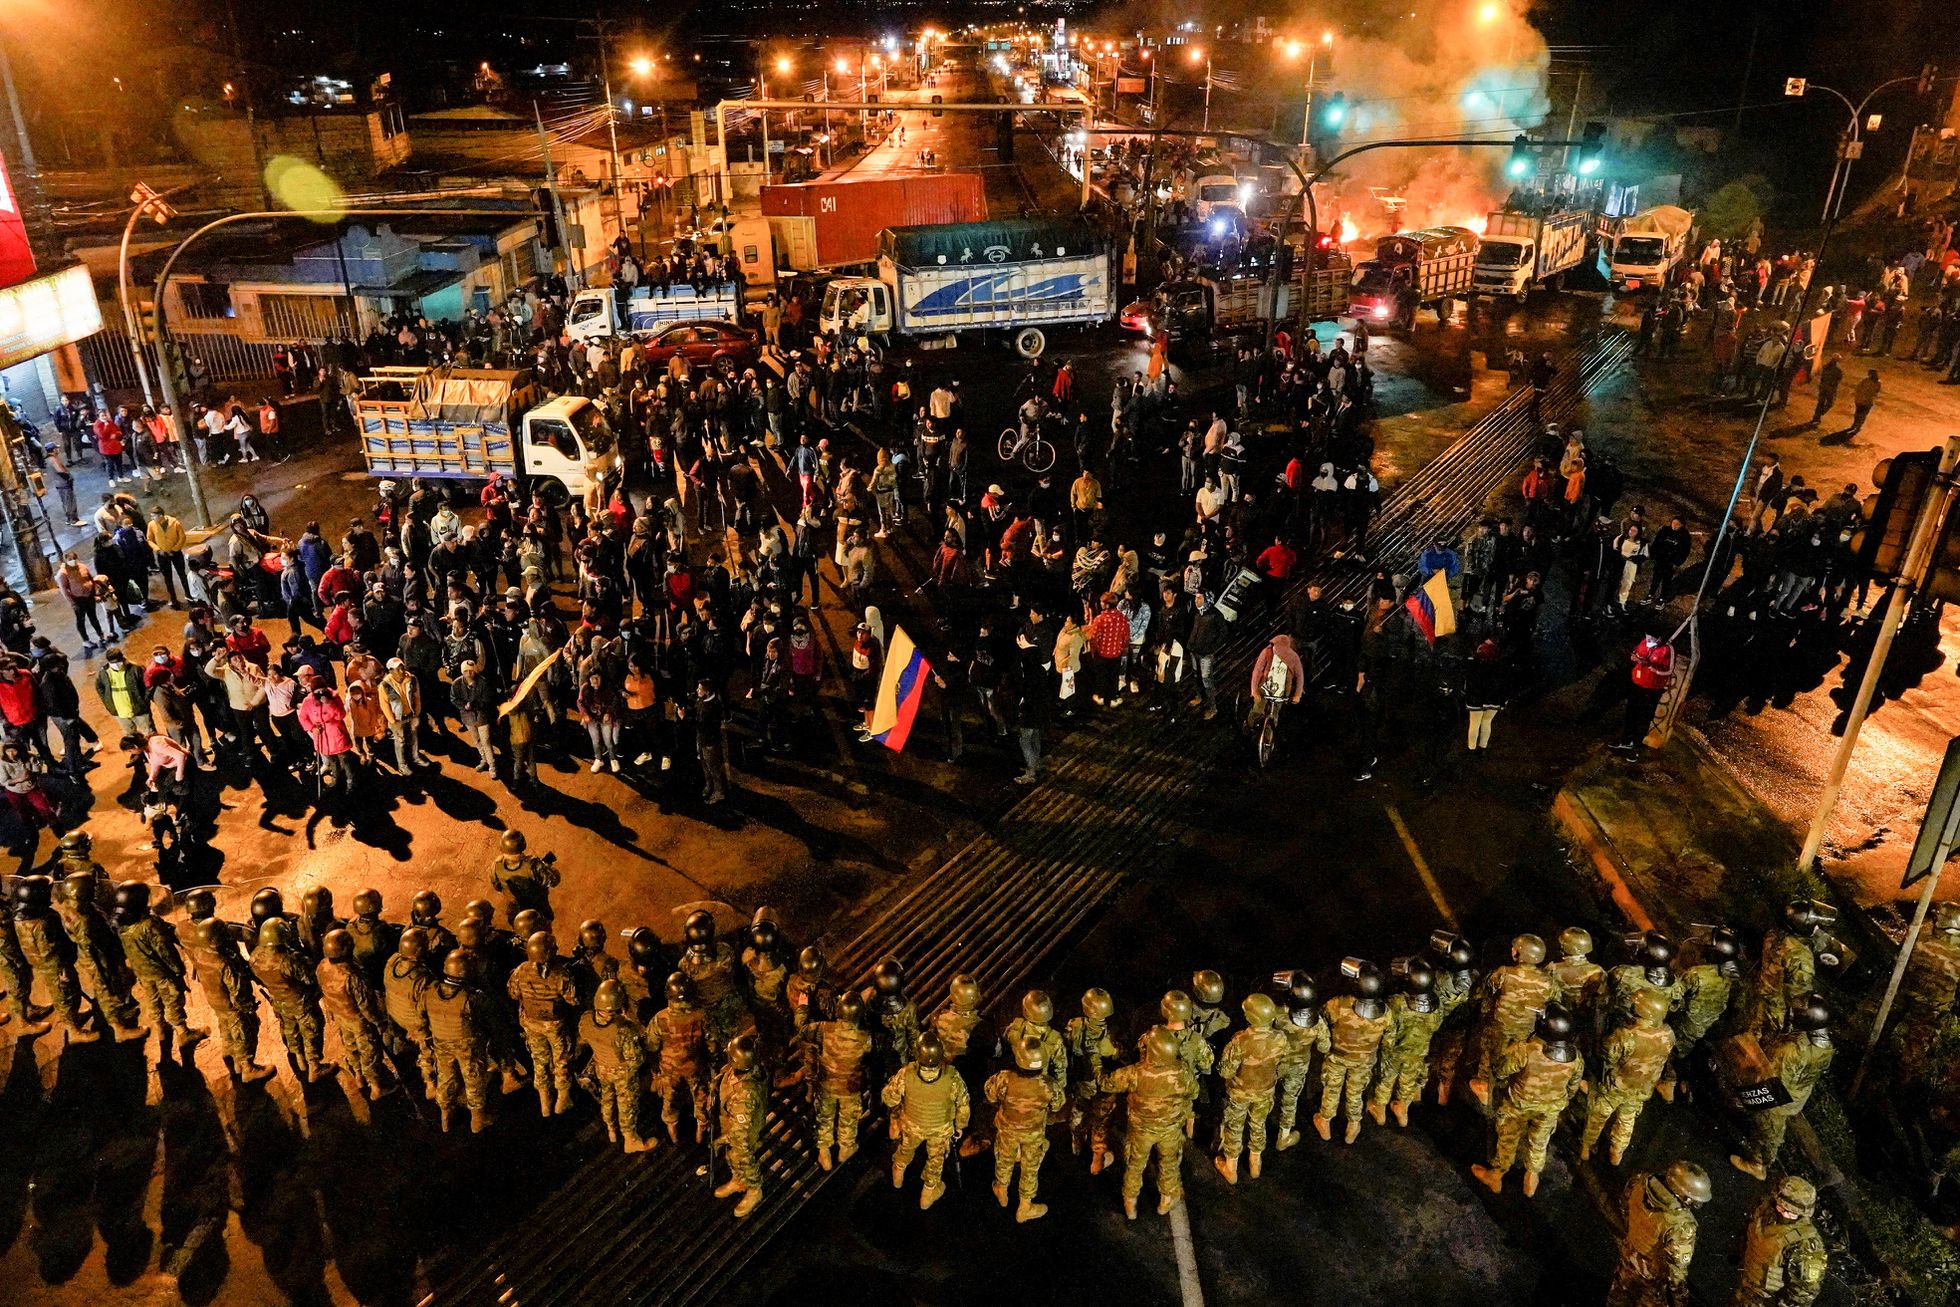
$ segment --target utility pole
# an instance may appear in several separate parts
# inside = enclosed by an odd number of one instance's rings
[[[1861,731],[1898,630],[1930,570],[1933,555],[1954,491],[1954,472],[1960,461],[1960,435],[1948,437],[1935,484],[1928,492],[1912,534],[1898,582],[1889,590],[1884,617],[1853,703],[1823,791],[1819,799],[1797,864],[1806,870],[1816,863]]]
[[[536,120],[546,178],[546,186],[551,199],[553,223],[560,246],[565,252],[569,285],[573,289],[578,289],[579,271],[573,255],[562,199],[559,191],[556,171],[551,156],[549,138],[541,119],[541,112],[534,100],[534,116]]]

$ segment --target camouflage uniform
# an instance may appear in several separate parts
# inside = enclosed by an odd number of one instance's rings
[[[1101,1086],[1104,1093],[1125,1095],[1128,1122],[1125,1140],[1125,1168],[1121,1189],[1127,1211],[1132,1216],[1153,1151],[1156,1155],[1160,1212],[1167,1212],[1182,1197],[1181,1160],[1185,1127],[1198,1093],[1198,1081],[1182,1056],[1174,1063],[1161,1064],[1148,1060],[1103,1073]]]
[[[92,1040],[97,1036],[84,1028],[79,986],[74,967],[75,950],[57,914],[52,909],[19,911],[14,920],[15,936],[33,977],[38,979],[50,997],[55,1015],[60,1019],[71,1039]],[[20,989],[24,1000],[27,990],[24,984]]]
[[[997,1071],[983,1084],[983,1097],[994,1105],[994,1194],[1002,1206],[1007,1206],[1008,1185],[1013,1179],[1016,1166],[1020,1167],[1017,1220],[1033,1220],[1047,1210],[1036,1202],[1040,1167],[1049,1148],[1047,1129],[1051,1114],[1062,1107],[1066,1092],[1043,1069],[1032,1072],[1013,1068]]]
[[[545,928],[549,927],[553,916],[550,904],[550,891],[561,883],[562,875],[553,860],[524,853],[501,854],[492,860],[489,870],[489,883],[493,892],[503,896],[507,922],[514,924],[518,913],[527,910],[537,911],[543,917]]]
[[[704,1014],[709,1048],[717,1058],[728,1041],[738,1033],[744,1011],[744,1004],[737,976],[738,961],[730,944],[717,940],[706,954],[692,948],[683,951],[677,969],[694,984],[696,1004]]]
[[[5,984],[7,1003],[13,1018],[23,1027],[39,1025],[40,1017],[31,1000],[33,971],[22,949],[13,924],[11,905],[0,898],[0,982]]]
[[[1675,1036],[1667,1024],[1634,1022],[1617,1028],[1603,1043],[1600,1077],[1590,1097],[1582,1136],[1581,1157],[1587,1156],[1608,1123],[1612,1121],[1611,1156],[1616,1165],[1631,1140],[1638,1117],[1651,1098],[1675,1047]]]
[[[1226,1159],[1236,1159],[1248,1146],[1256,1164],[1267,1142],[1267,1119],[1272,1110],[1277,1089],[1280,1064],[1290,1046],[1286,1035],[1269,1026],[1240,1029],[1228,1042],[1218,1064],[1218,1074],[1225,1083],[1226,1093],[1221,1132],[1221,1151]]]
[[[434,1097],[437,1083],[436,1057],[425,1004],[425,993],[434,981],[434,976],[423,961],[398,954],[389,959],[384,969],[381,989],[386,1016],[415,1049],[417,1065],[428,1097]]]
[[[1547,1056],[1545,1043],[1535,1038],[1514,1045],[1497,1064],[1493,1098],[1496,1102],[1495,1145],[1491,1167],[1500,1177],[1514,1165],[1521,1142],[1525,1148],[1525,1170],[1534,1175],[1544,1170],[1549,1144],[1561,1115],[1577,1093],[1584,1076],[1584,1057],[1576,1053],[1570,1062],[1558,1062]]]
[[[511,972],[506,986],[510,997],[517,1006],[520,1029],[531,1056],[533,1080],[543,1115],[561,1114],[571,1110],[571,1044],[566,1027],[566,1017],[577,1002],[576,984],[563,960],[554,956],[542,964],[528,961]]]
[[[732,1058],[721,1074],[719,1085],[719,1143],[725,1148],[731,1178],[715,1192],[722,1198],[741,1191],[743,1197],[734,1214],[744,1217],[760,1199],[762,1184],[759,1156],[768,1107],[768,1091],[759,1063],[744,1069]]]
[[[1066,1094],[1068,1075],[1067,1048],[1062,1034],[1047,1022],[1038,1023],[1017,1016],[1006,1028],[1002,1036],[1003,1042],[1011,1049],[1023,1042],[1032,1041],[1039,1044],[1044,1061],[1043,1075],[1055,1090],[1058,1098]]]
[[[1830,1044],[1816,1044],[1805,1034],[1791,1034],[1778,1039],[1767,1051],[1772,1077],[1782,1083],[1792,1100],[1789,1104],[1752,1112],[1749,1116],[1749,1153],[1754,1160],[1766,1168],[1774,1164],[1780,1151],[1789,1121],[1803,1112],[1812,1093],[1831,1065],[1835,1050]]]
[[[1323,1129],[1345,1105],[1345,1115],[1352,1131],[1358,1128],[1364,1105],[1364,1097],[1377,1068],[1380,1050],[1393,1034],[1394,1015],[1387,1001],[1382,1002],[1382,1015],[1372,1018],[1359,1014],[1355,997],[1343,994],[1328,1001],[1324,1009],[1332,1050],[1323,1058],[1322,1095],[1316,1121]]]
[[[344,926],[354,943],[354,961],[370,984],[378,988],[383,984],[386,966],[398,950],[402,927],[376,917],[356,916]]]
[[[645,1033],[629,1012],[622,1010],[610,1014],[610,1018],[602,1025],[596,1012],[586,1011],[578,1019],[578,1039],[591,1053],[589,1068],[596,1083],[596,1092],[609,1140],[623,1141],[632,1152],[645,1145],[641,1130],[641,1100],[646,1053]]]
[[[147,1025],[161,1040],[166,1026],[175,1032],[180,1047],[188,1047],[203,1039],[206,1032],[189,1027],[185,1010],[186,968],[174,928],[153,914],[149,914],[119,929],[120,942],[135,982],[134,990]]]
[[[653,1087],[663,1098],[662,1117],[671,1138],[677,1142],[682,1094],[691,1094],[697,1139],[706,1139],[709,1129],[708,1112],[711,1066],[706,1015],[697,1005],[670,1003],[656,1014],[647,1034],[648,1057],[657,1067]]]
[[[243,1075],[255,1067],[260,1028],[258,999],[250,969],[237,949],[237,926],[212,920],[213,946],[202,944],[196,926],[186,951],[204,999],[213,1012],[228,1058],[235,1072]]]
[[[1297,1137],[1295,1130],[1298,1102],[1310,1074],[1313,1057],[1316,1051],[1325,1057],[1331,1049],[1331,1036],[1325,1019],[1318,1010],[1311,1010],[1312,1020],[1304,1026],[1295,1023],[1290,1014],[1282,1018],[1276,1028],[1286,1038],[1286,1049],[1280,1060],[1277,1127],[1279,1148],[1288,1147]]]
[[[381,998],[349,955],[347,962],[325,958],[315,967],[323,1015],[332,1020],[346,1056],[345,1068],[354,1076],[356,1086],[377,1097],[385,1083],[382,1061],[382,1030],[385,1019]]]
[[[1572,1013],[1582,1050],[1590,1054],[1596,1047],[1601,1031],[1601,1021],[1606,980],[1606,969],[1588,958],[1563,957],[1547,964],[1546,969],[1557,984],[1560,1000]]]
[[[1667,1000],[1669,1012],[1679,1012],[1686,996],[1682,973],[1669,970],[1668,984],[1656,984],[1643,965],[1629,964],[1612,968],[1608,978],[1609,990],[1608,1025],[1615,1028],[1634,1020],[1634,996],[1644,991],[1658,992]]]
[[[873,1036],[855,1021],[834,1018],[818,1021],[810,1027],[815,1069],[811,1082],[811,1099],[820,1160],[827,1160],[828,1150],[836,1146],[840,1162],[857,1152],[859,1124],[865,1111],[864,1094],[868,1086],[867,1063],[873,1049]]]
[[[57,911],[73,947],[73,972],[83,995],[90,999],[113,1027],[119,1028],[118,1038],[135,1029],[138,1008],[132,994],[133,980],[116,933],[91,897],[77,905],[65,896],[58,901]]]
[[[919,1062],[909,1062],[893,1075],[882,1090],[882,1102],[891,1110],[899,1133],[892,1164],[894,1188],[902,1186],[906,1169],[922,1146],[926,1153],[921,1175],[921,1205],[928,1208],[944,1190],[943,1168],[954,1138],[967,1127],[970,1117],[970,1096],[964,1081],[950,1063],[936,1068],[938,1074],[928,1080]]]
[[[1765,1043],[1788,1029],[1788,1013],[1793,1000],[1816,988],[1816,954],[1810,939],[1785,930],[1771,930],[1765,937],[1761,959],[1753,987],[1749,1028]]]
[[[1684,1307],[1688,1300],[1687,1281],[1697,1239],[1697,1221],[1690,1207],[1654,1175],[1634,1175],[1624,1191],[1626,1226],[1619,1245],[1618,1262],[1606,1301],[1607,1307]]]
[[[252,954],[250,968],[265,990],[279,1022],[285,1046],[307,1081],[317,1080],[326,1073],[322,1053],[322,1012],[314,975],[301,956],[284,945],[261,943]]]
[[[1508,1048],[1530,1037],[1538,1014],[1559,997],[1559,982],[1549,970],[1541,966],[1512,964],[1494,969],[1484,980],[1482,990],[1483,1005],[1478,1040],[1478,1060],[1474,1079],[1489,1083],[1494,1065]]]
[[[1382,1046],[1379,1075],[1369,1098],[1370,1109],[1378,1118],[1391,1101],[1403,1108],[1420,1101],[1429,1079],[1433,1041],[1445,1017],[1440,1005],[1426,1012],[1412,1008],[1409,994],[1397,993],[1388,1000],[1392,1031]]]
[[[481,1130],[488,1125],[490,1067],[488,1059],[488,1021],[484,1013],[481,996],[467,985],[448,975],[423,989],[423,1004],[430,1036],[436,1072],[436,1097],[446,1130],[450,1111],[460,1095],[471,1112],[473,1130]]]
[[[1454,971],[1438,969],[1435,989],[1444,1020],[1432,1044],[1432,1077],[1438,1085],[1438,1102],[1446,1102],[1458,1082],[1474,1025],[1476,1008],[1472,1001],[1478,980],[1476,971],[1468,969]]]
[[[1943,1020],[1955,1015],[1956,992],[1960,992],[1960,932],[1923,930],[1903,976],[1900,991],[1900,1014],[1890,1037],[1902,1071],[1910,1079],[1922,1079],[1931,1069],[1929,1057]]]
[[[1744,1239],[1738,1285],[1733,1307],[1809,1307],[1820,1293],[1828,1262],[1827,1252],[1817,1228],[1807,1214],[1791,1221],[1777,1210],[1777,1192],[1763,1197],[1748,1223]],[[1800,1204],[1800,1208],[1814,1204],[1814,1189],[1805,1181],[1786,1176],[1779,1187],[1810,1195],[1811,1203]]]
[[[1071,1150],[1079,1153],[1085,1145],[1090,1149],[1095,1171],[1100,1171],[1103,1157],[1108,1154],[1108,1127],[1115,1105],[1115,1098],[1102,1090],[1100,1082],[1104,1069],[1116,1062],[1116,1047],[1108,1032],[1107,1021],[1094,1021],[1079,1015],[1068,1022],[1062,1037],[1068,1060]]]

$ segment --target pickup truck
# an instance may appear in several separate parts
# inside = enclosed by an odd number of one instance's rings
[[[739,322],[742,310],[741,289],[730,281],[697,292],[687,283],[672,284],[664,294],[656,286],[637,286],[626,301],[623,316],[611,288],[583,290],[574,296],[567,317],[566,334],[574,343],[623,335],[644,338],[673,323],[712,320]]]
[[[494,473],[515,481],[540,481],[556,499],[601,502],[623,470],[616,439],[602,411],[589,399],[575,395],[547,398],[529,370],[381,367],[360,378],[351,404],[366,468],[371,476],[485,481]]]

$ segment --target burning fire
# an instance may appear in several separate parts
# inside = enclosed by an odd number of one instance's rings
[[[1359,239],[1360,235],[1359,229],[1351,219],[1343,216],[1340,223],[1340,243],[1344,245],[1353,243]]]
[[[1486,232],[1488,225],[1488,214],[1480,213],[1467,218],[1456,224],[1469,229],[1481,237]]]

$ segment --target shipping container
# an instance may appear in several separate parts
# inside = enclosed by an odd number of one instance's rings
[[[987,215],[983,178],[974,172],[763,186],[761,193],[762,214],[768,219],[778,247],[778,262],[800,272],[870,262],[877,257],[879,233],[888,228],[937,225],[985,220]]]

